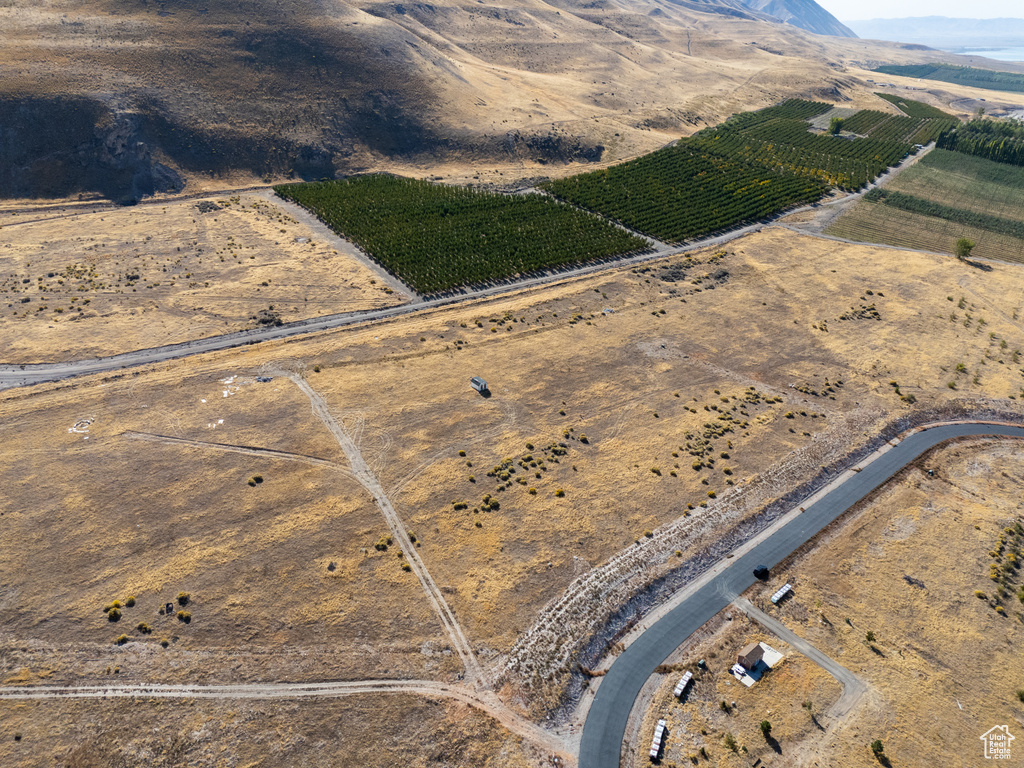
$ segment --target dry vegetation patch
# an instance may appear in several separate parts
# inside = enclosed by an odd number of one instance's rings
[[[514,670],[507,656],[545,607],[593,567],[652,538],[669,521],[709,521],[731,490],[758,482],[780,494],[815,475],[832,456],[800,451],[823,442],[846,452],[893,419],[963,403],[1017,409],[1022,382],[1019,269],[1008,264],[983,272],[950,259],[834,243],[774,229],[736,241],[726,252],[713,250],[573,280],[518,295],[433,311],[373,325],[172,362],[157,368],[10,391],[0,403],[3,475],[11,479],[0,518],[5,568],[2,612],[11,680],[95,681],[123,653],[122,675],[143,679],[312,679],[379,676],[451,678],[460,672],[414,575],[404,570],[394,546],[375,548],[391,533],[363,486],[352,479],[338,444],[282,369],[298,372],[321,394],[416,540],[417,551],[489,673],[539,713],[566,703],[571,670],[536,654]],[[694,539],[682,538],[634,574],[641,582],[700,555],[731,517]],[[154,613],[182,590],[191,594],[188,625]],[[102,609],[131,594],[137,599],[112,626]],[[565,636],[596,616],[590,602],[586,617],[570,616],[553,631]],[[778,488],[772,470],[788,456],[814,457],[787,469]],[[473,374],[488,379],[492,396],[483,398],[468,386]],[[163,650],[161,620],[172,624],[180,641]],[[298,457],[232,452],[224,447],[279,450]],[[572,634],[570,660],[591,665]],[[178,441],[126,436],[126,432],[164,435]],[[738,728],[734,736],[749,747],[755,741]],[[124,632],[142,621],[154,632]]]
[[[430,701],[402,695],[361,695],[338,699],[266,702],[193,700],[180,702],[169,700],[54,701],[25,703],[0,702],[4,725],[0,739],[0,760],[5,765],[37,765],[40,761],[75,768],[145,764],[161,768],[176,768],[182,765],[222,765],[226,759],[234,764],[265,768],[287,765],[334,767],[340,764],[385,768],[398,764],[423,768],[432,765],[498,768],[522,768],[539,763],[534,750],[483,714],[465,704]]]
[[[8,341],[3,361],[13,363],[82,358],[168,344],[266,324],[396,304],[405,298],[391,291],[372,271],[296,220],[267,196],[251,193],[219,198],[151,203],[135,207],[32,217],[14,214],[0,218],[0,331]]]

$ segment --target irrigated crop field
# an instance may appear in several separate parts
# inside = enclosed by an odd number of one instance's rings
[[[1024,92],[1024,76],[1014,73],[945,64],[913,64],[909,65],[888,65],[877,68],[874,72],[898,76],[947,82],[975,88],[1008,92]]]
[[[532,272],[648,250],[650,243],[592,215],[542,195],[504,195],[388,175],[372,175],[349,180],[277,186],[277,193],[308,208],[333,229],[354,241],[390,272],[421,293],[432,294],[463,286],[516,278]]]
[[[319,233],[292,215],[268,194],[247,193],[234,196],[144,204],[134,207],[43,213],[14,213],[0,217],[0,335],[4,340],[3,362],[14,363],[73,359],[163,345],[271,323],[398,304],[407,299],[346,250],[326,229]]]
[[[1012,261],[1024,261],[1024,172],[1021,168],[951,151],[936,149],[910,168],[901,172],[886,185],[885,189],[872,192],[826,230],[827,234],[848,239],[930,250],[952,252],[958,238],[967,237],[977,244],[973,255]]]
[[[557,196],[669,242],[684,241],[777,214],[796,205],[817,201],[832,187],[851,191],[862,187],[912,152],[914,144],[930,142],[956,121],[935,109],[930,116],[899,117],[880,112],[857,113],[848,120],[867,137],[835,136],[812,132],[809,120],[830,110],[829,104],[792,99],[776,107],[741,114],[714,128],[706,129],[654,153],[617,166],[550,182],[545,187]]]

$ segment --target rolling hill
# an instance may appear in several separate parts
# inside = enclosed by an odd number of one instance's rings
[[[523,167],[613,159],[644,152],[743,109],[760,107],[793,96],[842,100],[857,83],[842,72],[846,63],[912,62],[894,46],[809,34],[736,0],[510,0],[498,5],[455,0],[426,3],[366,0],[326,3],[315,0],[230,0],[212,5],[204,0],[57,0],[42,6],[29,0],[6,0],[0,13],[0,198],[53,197],[96,193],[128,202],[154,192],[297,178],[319,178],[400,164],[425,168],[503,163]],[[790,0],[769,10],[796,14],[818,6]]]

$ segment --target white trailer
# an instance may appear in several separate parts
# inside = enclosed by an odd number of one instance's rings
[[[777,604],[793,591],[791,584],[787,583],[772,595],[771,600],[772,604]]]
[[[693,678],[693,673],[690,671],[686,671],[679,681],[672,694],[677,698],[681,697],[685,692],[691,683]]]
[[[665,720],[661,719],[656,726],[649,753],[650,760],[655,760],[660,756],[663,745],[663,740],[668,727]]]

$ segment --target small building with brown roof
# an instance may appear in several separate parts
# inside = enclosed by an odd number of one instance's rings
[[[743,648],[738,655],[737,663],[749,671],[754,669],[763,658],[764,650],[760,643],[751,643]]]

